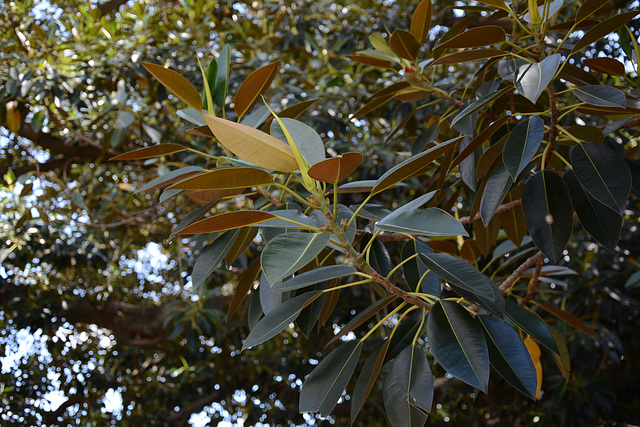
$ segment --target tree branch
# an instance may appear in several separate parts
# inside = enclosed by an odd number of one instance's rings
[[[522,264],[509,276],[503,282],[499,287],[500,290],[503,295],[510,289],[518,278],[522,276],[526,270],[535,264],[539,261],[544,260],[545,256],[540,250],[536,254],[529,258]]]

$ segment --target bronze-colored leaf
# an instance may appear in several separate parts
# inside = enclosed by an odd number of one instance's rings
[[[410,31],[421,44],[423,44],[427,38],[431,26],[432,8],[431,0],[422,0],[415,9],[410,26]]]
[[[625,70],[625,66],[621,62],[616,59],[607,57],[598,57],[594,58],[583,59],[583,63],[591,69],[598,72],[616,76],[623,76],[626,74]]]
[[[575,45],[571,52],[572,54],[579,51],[601,39],[624,25],[640,13],[640,11],[636,10],[619,14],[603,21],[584,34]]]
[[[189,148],[178,144],[169,143],[165,144],[161,144],[136,150],[121,154],[109,159],[112,161],[119,160],[139,160],[157,157],[176,153],[187,150]]]
[[[250,187],[255,187],[274,184],[274,180],[269,173],[262,169],[246,167],[220,167],[215,169],[181,181],[170,186],[171,189],[200,190],[211,190],[234,189]]]
[[[208,233],[233,229],[260,223],[277,218],[277,216],[267,212],[259,211],[236,211],[223,213],[197,222],[186,227],[175,234],[182,235]]]
[[[202,101],[199,92],[193,87],[189,81],[176,72],[156,64],[148,63],[141,63],[141,65],[168,89],[180,99],[199,111],[202,110]]]
[[[389,45],[393,52],[401,58],[412,61],[417,58],[420,48],[420,43],[412,33],[405,30],[396,29],[392,34],[389,40]]]
[[[496,49],[478,49],[476,50],[469,50],[455,53],[439,58],[433,62],[433,65],[454,64],[464,62],[475,61],[483,59],[506,56],[508,52]]]
[[[472,28],[435,47],[435,49],[460,49],[487,46],[506,41],[506,35],[502,27],[491,25]]]
[[[363,159],[363,155],[358,152],[349,152],[340,156],[331,158],[315,163],[308,171],[309,176],[316,180],[336,184],[341,181],[349,175],[359,166]]]
[[[253,107],[270,86],[277,73],[279,62],[277,61],[260,68],[252,72],[243,82],[238,89],[235,99],[235,104],[234,109],[239,119]]]
[[[238,284],[231,302],[229,305],[228,311],[226,316],[227,322],[240,305],[244,300],[253,286],[255,281],[257,280],[261,271],[260,259],[256,257],[253,261],[240,277]]]

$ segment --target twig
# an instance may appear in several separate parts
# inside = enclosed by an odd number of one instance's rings
[[[527,293],[524,298],[520,301],[519,305],[525,305],[532,299],[535,294],[537,288],[538,280],[540,273],[544,263],[544,259],[538,259],[536,266],[529,284],[529,287]]]
[[[518,278],[522,276],[526,270],[539,261],[544,260],[545,256],[540,250],[536,254],[529,258],[522,264],[509,276],[503,282],[499,287],[500,291],[503,295],[511,288]]]

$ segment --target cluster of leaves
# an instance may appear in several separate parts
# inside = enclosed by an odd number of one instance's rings
[[[326,356],[305,380],[300,397],[300,411],[329,415],[344,392],[365,349],[368,354],[351,395],[352,419],[357,416],[383,369],[385,410],[393,425],[423,425],[432,407],[433,387],[430,358],[451,375],[486,393],[491,366],[520,392],[535,400],[541,388],[540,344],[553,352],[564,375],[568,375],[567,347],[561,336],[527,305],[533,304],[590,336],[596,332],[564,309],[549,304],[536,287],[546,274],[572,274],[567,268],[549,266],[561,260],[573,231],[574,211],[582,226],[599,244],[612,251],[616,248],[630,191],[637,196],[640,185],[637,145],[605,144],[605,136],[629,126],[639,111],[633,88],[601,84],[599,79],[573,64],[582,50],[617,30],[626,35],[625,24],[639,13],[632,10],[600,22],[587,19],[607,3],[587,0],[566,22],[553,23],[562,11],[562,0],[518,7],[494,0],[476,8],[496,20],[505,19],[514,27],[510,41],[502,26],[485,25],[467,29],[471,17],[464,18],[424,50],[431,26],[432,3],[424,0],[416,8],[408,31],[397,29],[387,38],[378,32],[369,38],[373,48],[348,57],[367,66],[389,69],[399,66],[403,79],[376,92],[352,118],[356,119],[393,100],[417,104],[394,132],[401,129],[418,110],[431,108],[430,125],[411,143],[411,155],[373,180],[347,180],[364,159],[360,152],[344,152],[328,158],[321,137],[311,127],[294,119],[313,103],[298,103],[276,114],[268,104],[259,102],[277,75],[278,62],[254,70],[237,89],[234,100],[235,121],[224,117],[229,67],[227,46],[202,72],[204,84],[203,96],[180,74],[152,63],[142,65],[190,108],[177,113],[198,126],[188,132],[215,138],[227,155],[198,154],[216,160],[212,171],[188,166],[155,179],[147,188],[165,187],[161,200],[186,192],[205,194],[213,201],[192,213],[172,231],[174,235],[213,233],[195,263],[191,282],[203,290],[210,275],[223,264],[230,265],[258,239],[262,249],[240,278],[227,317],[251,294],[248,316],[251,331],[243,343],[243,350],[264,343],[294,323],[307,336],[327,323],[342,292],[358,286],[371,286],[375,296],[370,307],[356,314],[330,341],[343,343]],[[437,67],[484,60],[470,79],[440,83],[429,77]],[[381,193],[406,186],[408,182],[420,182],[418,196],[392,211],[374,202]],[[116,156],[118,160],[144,159],[194,149],[178,144],[161,144]],[[624,77],[624,65],[615,58],[590,58],[581,62],[598,73]],[[392,263],[385,241],[401,242],[400,262]],[[620,120],[599,127],[584,124],[601,116],[622,116]],[[364,193],[361,203],[348,206],[339,203],[343,194]],[[488,255],[502,230],[507,237],[480,271],[479,262]],[[218,200],[244,200],[207,216]],[[459,200],[471,203],[468,218],[453,217],[461,207]],[[515,281],[527,275],[532,276],[528,289],[515,289]],[[575,30],[587,30],[577,43],[569,47],[567,40]],[[535,249],[540,249],[510,273],[505,269]],[[362,325],[368,326],[357,339],[344,338]]]

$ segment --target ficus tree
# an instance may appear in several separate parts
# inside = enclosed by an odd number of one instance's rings
[[[255,403],[277,393],[283,410],[270,422],[293,422],[295,411],[370,425],[386,421],[395,426],[413,426],[446,419],[482,397],[500,393],[503,382],[522,396],[509,410],[512,424],[531,422],[516,406],[531,407],[558,387],[556,396],[614,406],[605,386],[587,400],[582,391],[597,381],[576,368],[582,350],[595,346],[607,349],[596,372],[629,352],[617,336],[635,342],[629,328],[608,329],[634,318],[633,309],[617,311],[589,291],[577,293],[570,282],[632,308],[637,304],[629,295],[640,285],[634,249],[640,172],[634,130],[639,124],[636,11],[601,0],[524,2],[493,0],[452,7],[446,2],[424,0],[412,5],[371,6],[293,3],[289,9],[278,4],[185,2],[182,6],[136,4],[112,22],[107,5],[69,15],[59,36],[36,25],[17,29],[10,54],[20,59],[3,81],[2,124],[10,132],[60,156],[36,165],[17,165],[5,176],[7,190],[20,192],[6,201],[5,258],[14,277],[3,279],[3,291],[13,302],[2,319],[8,325],[29,325],[59,337],[61,327],[82,323],[108,328],[123,347],[99,360],[98,366],[124,366],[122,375],[82,372],[86,379],[76,379],[64,363],[58,370],[73,390],[61,411],[33,411],[51,424],[72,405],[85,405],[91,421],[107,415],[88,403],[91,392],[109,387],[133,390],[125,402],[131,422],[184,422],[190,413],[241,390]],[[165,287],[144,286],[118,260],[135,258],[125,246],[143,248],[150,236],[175,250],[176,263],[164,267]],[[47,205],[28,203],[32,175],[60,168],[77,184],[65,186],[55,174],[37,197]],[[141,400],[157,394],[152,408],[177,407],[173,413],[152,421]],[[104,234],[79,231],[83,216],[104,218]],[[575,419],[561,411],[564,423],[580,425],[601,419],[587,408]],[[72,134],[86,145],[75,153],[62,138]],[[101,169],[66,170],[70,163],[97,162]],[[189,393],[181,394],[147,386],[153,379]],[[214,29],[218,35],[211,53],[200,48]],[[201,392],[217,374],[224,376],[213,393]],[[50,301],[72,290],[75,295],[58,308]],[[28,271],[55,272],[50,279],[33,280]],[[451,412],[459,389],[470,399]],[[29,298],[41,307],[26,310],[16,305]],[[55,49],[65,60],[47,70]],[[225,360],[210,364],[208,353],[222,353]],[[131,212],[131,217],[113,222],[113,212]],[[119,60],[128,64],[117,76],[110,74]],[[627,408],[618,419],[628,421],[638,414]],[[234,371],[252,372],[242,380],[229,374]],[[93,72],[83,80],[79,70],[91,66]],[[93,360],[74,347],[78,360]],[[460,386],[452,392],[445,390],[450,380]],[[247,418],[252,412],[244,406],[237,414]],[[604,265],[614,272],[599,280]],[[188,284],[182,263],[191,264]],[[478,419],[495,416],[477,409]],[[180,398],[195,401],[181,409]],[[26,383],[39,375],[32,367]],[[104,52],[104,63],[90,51]],[[169,33],[169,43],[154,44]],[[156,305],[135,305],[146,298]]]

